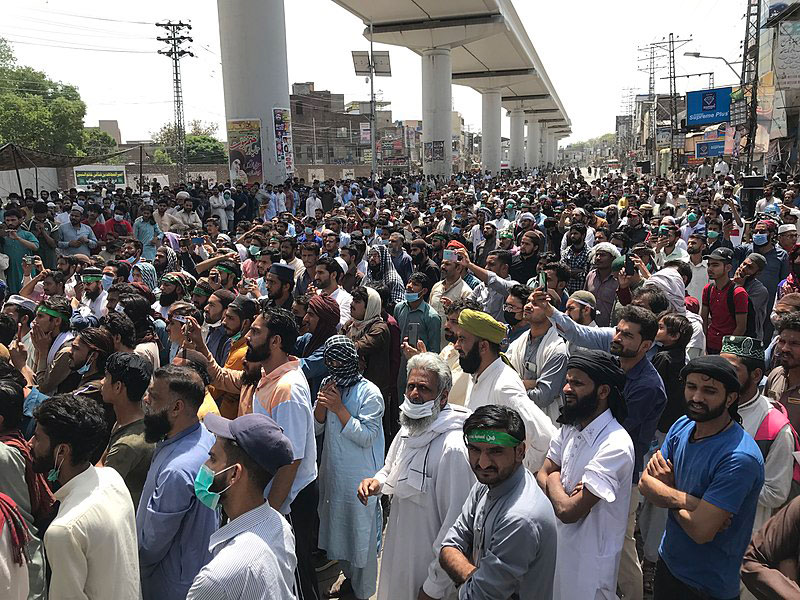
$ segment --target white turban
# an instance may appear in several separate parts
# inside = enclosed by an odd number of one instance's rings
[[[677,313],[682,315],[686,315],[685,300],[685,286],[682,278],[679,272],[675,268],[667,267],[653,274],[644,282],[643,287],[654,287],[661,290],[666,296],[672,309]]]
[[[596,244],[590,249],[589,256],[589,262],[593,261],[595,254],[599,251],[603,251],[608,253],[612,255],[615,260],[617,258],[621,256],[619,249],[615,245],[608,242],[602,242],[597,244]]]

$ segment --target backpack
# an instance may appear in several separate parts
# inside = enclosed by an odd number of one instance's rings
[[[755,325],[756,321],[754,309],[752,302],[748,295],[747,314],[747,323],[745,332],[742,335],[755,338]],[[735,318],[736,312],[734,302],[734,291],[736,286],[731,280],[726,294],[726,298],[729,314]],[[702,293],[702,300],[703,304],[709,307],[709,315],[713,316],[711,311],[710,296],[711,287],[714,283],[709,283],[704,289]]]
[[[772,444],[780,431],[788,424],[794,441],[794,452],[800,451],[800,439],[789,421],[787,410],[781,403],[770,401],[770,408],[761,423],[754,437],[765,461]],[[793,459],[793,473],[792,480],[794,485],[800,485],[800,465],[797,461]]]

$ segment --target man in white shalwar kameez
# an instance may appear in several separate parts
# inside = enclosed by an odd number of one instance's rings
[[[469,465],[462,427],[470,411],[464,407],[448,404],[448,397],[452,382],[450,369],[440,357],[432,353],[421,353],[410,359],[407,366],[408,377],[405,400],[400,407],[402,428],[391,445],[383,468],[372,478],[365,479],[359,487],[359,498],[365,503],[370,496],[382,493],[391,496],[391,505],[383,551],[378,590],[378,600],[418,600],[421,590],[431,598],[454,598],[456,593],[452,581],[439,565],[438,557],[442,540],[460,513],[475,481],[474,475]]]
[[[579,350],[569,359],[564,393],[564,403],[559,421],[563,425],[552,441],[544,464],[537,474],[537,481],[551,502],[557,519],[558,545],[553,600],[616,600],[617,578],[628,519],[634,459],[633,441],[620,423],[628,416],[623,393],[626,378],[617,358],[602,350]]]
[[[551,440],[556,435],[556,429],[551,421],[534,402],[529,399],[519,374],[509,365],[506,357],[500,355],[500,344],[506,336],[506,327],[484,312],[464,309],[458,319],[457,339],[454,345],[459,354],[459,361],[464,372],[472,374],[468,385],[465,406],[472,410],[488,404],[506,406],[517,411],[524,421],[526,430],[526,454],[523,463],[534,474],[542,466]]]

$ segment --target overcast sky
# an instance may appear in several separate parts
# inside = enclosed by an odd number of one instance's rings
[[[153,38],[164,33],[152,23],[168,19],[191,21],[195,58],[185,58],[182,64],[186,120],[197,119],[218,123],[221,138],[225,137],[224,108],[216,2],[212,0],[137,0],[133,2],[28,0],[24,3],[4,3],[0,35],[11,41],[19,62],[44,71],[52,78],[76,85],[87,105],[86,126],[95,126],[99,119],[118,119],[123,141],[145,139],[173,117],[171,64],[168,58],[155,53],[162,45]],[[683,57],[685,50],[726,57],[730,61],[740,60],[740,46],[744,31],[744,0],[617,0],[613,2],[516,0],[515,7],[571,120],[573,136],[561,142],[579,141],[613,131],[626,87],[647,93],[648,75],[639,71],[637,47],[667,38],[669,33],[694,40],[675,53],[677,74],[715,71],[717,88],[734,82],[734,75],[722,61]],[[290,83],[314,81],[317,89],[345,94],[345,101],[368,98],[369,85],[354,75],[350,50],[368,48],[361,21],[329,0],[287,0],[286,5],[287,48]],[[376,44],[375,49],[390,49],[393,77],[376,79],[376,88],[391,105],[394,119],[421,119],[421,68],[419,56],[404,48]],[[481,130],[481,95],[467,87],[453,86],[453,108],[462,113],[468,129]],[[678,79],[678,90],[707,88],[706,76]],[[668,92],[666,60],[661,61],[665,68],[657,73],[656,92]],[[509,119],[503,117],[503,135],[509,135]]]

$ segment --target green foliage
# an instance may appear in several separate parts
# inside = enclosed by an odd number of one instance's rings
[[[118,149],[115,139],[106,132],[96,128],[84,128],[82,138],[82,154],[90,156],[111,153]]]
[[[217,130],[217,125],[213,123],[205,123],[199,120],[193,120],[189,122],[185,138],[187,158],[187,162],[191,164],[206,163],[227,163],[227,156],[223,143],[213,137]],[[153,162],[159,164],[175,164],[178,158],[177,153],[178,137],[173,123],[166,123],[156,132],[152,134],[153,140],[164,147],[154,153]]]
[[[580,151],[588,148],[592,148],[600,146],[606,146],[615,144],[616,140],[616,133],[608,133],[603,135],[583,141],[570,144],[566,149],[572,151]]]
[[[6,40],[0,38],[0,79],[3,83],[0,99],[0,143],[13,142],[26,147],[44,151],[72,155],[79,153],[83,145],[83,123],[86,107],[74,86],[50,80],[45,73],[26,66],[17,66],[13,52]]]

